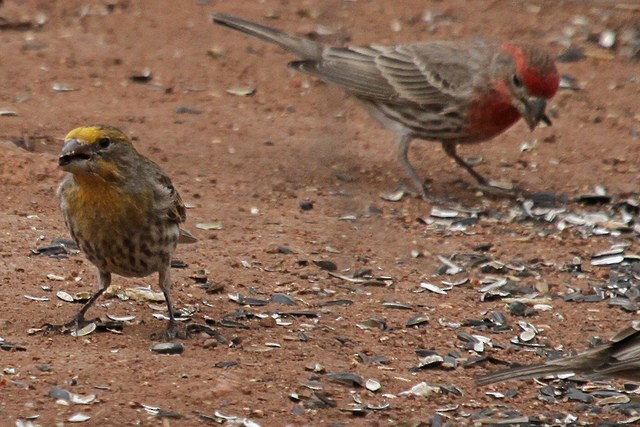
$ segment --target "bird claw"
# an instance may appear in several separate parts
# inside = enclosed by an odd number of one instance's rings
[[[63,334],[68,332],[71,330],[70,325],[66,324],[58,324],[46,323],[41,326],[41,328],[47,332],[58,332]]]
[[[489,181],[485,183],[478,183],[474,185],[475,188],[483,192],[483,193],[498,197],[503,197],[511,199],[515,199],[522,195],[522,190],[516,187],[510,188],[506,188],[494,182]]]
[[[95,319],[88,321],[83,318],[85,317],[74,317],[69,321],[63,324],[45,323],[42,327],[44,330],[52,332],[58,332],[62,334],[70,333],[72,334],[80,330],[90,324],[95,322],[100,319]]]
[[[172,340],[176,338],[183,339],[188,339],[188,332],[184,331],[175,323],[170,323],[165,330],[156,332],[151,334],[151,338],[154,340]]]

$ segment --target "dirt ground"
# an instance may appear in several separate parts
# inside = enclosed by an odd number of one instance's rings
[[[301,34],[319,33],[329,42],[386,44],[472,35],[533,40],[559,55],[569,46],[584,48],[585,59],[557,64],[562,74],[573,77],[579,90],[562,89],[548,105],[554,125],[531,133],[522,122],[490,142],[458,150],[465,157],[483,157],[477,171],[530,192],[546,192],[572,200],[601,186],[617,200],[635,195],[640,175],[640,67],[626,55],[622,38],[612,50],[597,46],[598,35],[608,28],[620,35],[640,22],[640,9],[634,1],[325,0],[97,1],[5,1],[0,7],[0,128],[2,205],[0,244],[0,339],[19,347],[0,353],[0,425],[68,425],[89,415],[82,425],[205,425],[316,426],[325,425],[414,426],[430,424],[472,425],[476,419],[515,410],[526,416],[570,413],[583,425],[629,418],[608,405],[587,405],[565,398],[551,404],[538,399],[538,387],[532,380],[478,388],[472,379],[499,366],[486,362],[463,366],[465,360],[479,355],[530,364],[544,359],[526,347],[512,348],[508,341],[521,331],[516,322],[524,320],[539,328],[537,342],[564,349],[584,349],[593,335],[607,338],[637,315],[604,302],[564,302],[569,289],[586,290],[611,278],[611,267],[590,265],[590,256],[624,242],[629,253],[639,252],[636,231],[594,234],[509,217],[523,202],[486,195],[474,188],[470,177],[446,157],[438,144],[417,141],[409,155],[430,183],[430,191],[456,205],[483,209],[476,222],[460,230],[427,222],[434,205],[409,195],[396,202],[381,199],[406,179],[393,153],[392,136],[340,91],[285,67],[291,57],[280,49],[210,23],[210,13],[221,10]],[[121,332],[98,332],[82,337],[41,333],[41,324],[67,321],[80,306],[58,299],[57,292],[94,291],[97,271],[80,252],[56,257],[31,252],[57,238],[68,238],[55,193],[63,174],[56,165],[62,139],[72,127],[103,122],[126,130],[139,150],[164,167],[189,207],[186,228],[200,239],[197,244],[179,247],[175,257],[188,266],[172,270],[174,305],[195,312],[190,323],[209,323],[220,335],[192,334],[180,355],[151,353],[151,334],[165,326],[149,300],[102,298],[92,310],[94,317],[134,315]],[[481,301],[483,280],[497,275],[537,290],[550,309],[526,318],[512,316],[502,299]],[[492,260],[527,266],[528,274],[487,272],[473,265],[449,275],[439,258],[471,253],[485,255]],[[419,348],[457,356],[458,366],[417,369]],[[502,333],[475,329],[464,322],[502,311],[512,329]],[[500,345],[480,353],[462,347],[460,332],[487,336]],[[316,261],[332,261],[342,277],[370,268],[373,279],[351,281],[332,276]],[[63,402],[49,395],[54,386],[84,397],[95,395],[89,404]],[[378,380],[381,390],[336,382],[331,374],[347,372],[357,381]],[[460,282],[471,279],[444,294],[418,291],[421,283]],[[115,277],[114,287],[158,286],[154,276],[139,280]],[[423,381],[436,388],[425,396],[402,394]],[[235,294],[269,302],[265,305],[240,304],[228,297]],[[295,305],[267,301],[275,293],[289,294]],[[428,316],[429,322],[405,326],[416,315]],[[353,412],[357,400],[375,409]],[[587,207],[570,201],[567,208],[579,212]],[[487,389],[510,394],[502,398],[486,394]],[[241,96],[244,88],[256,88],[252,96]],[[207,277],[206,286],[193,279]]]

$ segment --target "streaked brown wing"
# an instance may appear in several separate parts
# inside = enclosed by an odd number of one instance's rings
[[[477,76],[471,75],[469,70],[474,69],[466,62],[482,60],[485,56],[469,54],[468,49],[448,42],[429,42],[394,46],[369,46],[345,48],[326,48],[321,61],[311,60],[293,61],[291,66],[339,86],[351,94],[369,100],[397,104],[416,104],[422,106],[447,104],[460,97],[467,98]]]
[[[186,219],[186,209],[182,200],[179,194],[173,185],[170,179],[162,169],[154,162],[146,158],[142,157],[147,164],[149,169],[154,170],[153,179],[155,185],[156,183],[156,194],[155,196],[158,200],[158,204],[165,212],[169,220],[177,224],[183,223]]]

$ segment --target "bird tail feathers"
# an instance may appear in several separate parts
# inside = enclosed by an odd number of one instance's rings
[[[509,368],[501,370],[476,378],[476,383],[481,386],[503,381],[537,377],[554,374],[572,372],[572,370],[562,366],[545,364],[537,364],[539,365],[524,366],[513,368]]]
[[[267,26],[230,15],[222,13],[216,13],[211,16],[213,22],[239,31],[278,45],[302,59],[320,59],[322,55],[323,45],[314,41],[309,39],[288,34],[282,31]]]

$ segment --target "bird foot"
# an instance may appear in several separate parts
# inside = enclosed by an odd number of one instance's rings
[[[183,339],[188,339],[188,333],[180,328],[177,323],[171,322],[165,330],[156,332],[151,334],[151,338],[154,340],[172,340],[176,338]]]
[[[440,203],[446,201],[429,193],[424,185],[419,185],[409,186],[401,183],[395,190],[379,195],[383,200],[393,202],[399,202],[406,196],[419,197],[428,202],[435,203]]]
[[[99,319],[88,320],[90,321],[85,320],[83,316],[74,316],[71,320],[63,324],[57,324],[47,323],[42,326],[46,331],[57,332],[64,334],[69,333],[73,334],[76,333],[87,326],[91,324],[95,324]]]
[[[416,181],[414,188],[420,198],[429,203],[436,205],[441,205],[450,203],[454,201],[454,199],[449,197],[435,195],[427,191],[427,186],[428,182],[426,181],[419,185]],[[416,194],[412,191],[408,191],[412,194]]]
[[[522,195],[522,190],[516,187],[511,186],[496,182],[488,181],[484,183],[478,183],[473,186],[479,190],[488,195],[504,198],[515,199]]]

